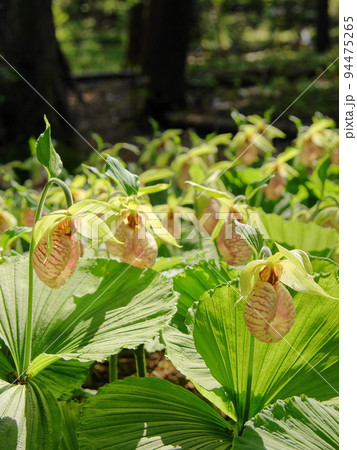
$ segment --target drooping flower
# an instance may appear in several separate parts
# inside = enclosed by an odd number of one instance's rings
[[[31,207],[27,207],[27,208],[23,210],[20,217],[20,221],[21,225],[31,227],[33,227],[35,223],[35,218],[36,212],[35,210],[30,208]]]
[[[142,216],[136,212],[125,212],[120,220],[119,224],[115,233],[115,237],[123,244],[118,244],[110,242],[106,243],[108,251],[111,255],[119,257],[122,262],[127,263],[140,268],[150,268],[155,264],[158,253],[158,246],[153,236],[146,228]]]
[[[332,228],[337,230],[338,232],[339,228],[339,207],[337,206],[330,206],[320,210],[317,214],[315,218],[315,223],[325,228]]]
[[[330,160],[332,164],[339,165],[339,147],[337,146],[331,151],[331,155]]]
[[[219,233],[217,241],[217,246],[220,253],[221,253],[222,259],[230,265],[236,266],[245,264],[253,255],[252,249],[236,230],[235,220],[239,220],[239,216],[236,214],[229,214],[228,218]]]
[[[296,249],[290,251],[276,243],[279,251],[265,260],[256,260],[247,264],[241,272],[240,283],[240,289],[242,296],[246,299],[245,314],[245,322],[251,334],[259,340],[267,343],[278,342],[289,332],[295,322],[295,309],[292,297],[289,291],[285,288],[284,284],[297,291],[304,292],[331,298],[314,280],[312,266],[308,256],[305,252]]]
[[[246,139],[243,143],[238,149],[236,155],[237,158],[243,165],[250,166],[256,162],[259,158],[258,154],[258,150],[254,144],[252,140],[252,142],[248,139]]]
[[[323,156],[325,149],[314,142],[312,138],[310,138],[306,140],[306,141],[303,145],[300,155],[300,160],[302,164],[306,167],[313,167],[314,164],[316,160]]]
[[[16,226],[17,222],[15,217],[12,214],[5,210],[2,210],[0,207],[0,233],[2,233],[8,229],[9,228]]]
[[[182,166],[180,172],[178,173],[176,181],[178,186],[181,190],[185,190],[186,187],[187,189],[187,184],[186,186],[185,182],[191,180],[191,177],[189,171],[190,167],[189,162],[185,162]]]
[[[270,179],[269,185],[264,188],[264,195],[268,198],[272,200],[276,200],[280,198],[286,186],[286,181],[282,176],[278,175],[277,175]]]
[[[75,270],[79,259],[82,254],[82,245],[79,237],[76,232],[73,222],[69,219],[65,219],[57,225],[50,237],[46,234],[41,238],[34,251],[33,256],[33,264],[36,274],[43,283],[52,288],[58,288],[62,286]],[[48,255],[49,238],[52,243],[52,249]]]
[[[213,198],[211,198],[203,211],[202,216],[206,214],[207,220],[203,223],[203,227],[208,234],[212,233],[219,219],[216,214],[220,212],[220,206],[217,200]]]
[[[266,343],[279,342],[289,332],[295,321],[295,309],[293,300],[288,290],[284,287],[280,281],[273,285],[268,282],[258,281],[247,299],[245,310],[245,322],[251,334],[259,340]]]

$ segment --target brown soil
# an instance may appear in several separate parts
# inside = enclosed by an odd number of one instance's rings
[[[170,360],[166,359],[164,351],[147,354],[146,362],[147,374],[150,377],[154,377],[164,379],[188,389],[193,392],[197,393],[197,391],[189,380],[173,366]],[[84,385],[85,388],[96,389],[109,382],[108,362],[103,363],[96,362],[92,366],[88,377]],[[136,376],[136,368],[134,355],[132,350],[127,350],[125,349],[119,354],[117,359],[118,363],[118,378],[123,379],[129,376]]]

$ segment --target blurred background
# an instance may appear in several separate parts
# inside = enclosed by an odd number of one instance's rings
[[[26,158],[29,154],[29,138],[39,135],[44,129],[43,114],[47,115],[52,125],[52,132],[66,167],[71,169],[86,159],[92,150],[59,115],[63,115],[96,149],[100,142],[132,142],[135,136],[151,135],[154,118],[162,129],[171,128],[193,129],[199,134],[236,131],[236,126],[230,115],[234,108],[243,114],[266,114],[274,121],[338,56],[338,0],[77,0],[0,0],[0,53],[56,110],[58,114],[0,58],[0,162]],[[338,65],[334,64],[275,124],[287,134],[289,140],[293,139],[296,128],[289,119],[290,114],[297,116],[305,123],[310,123],[312,115],[317,111],[332,118],[338,123]]]

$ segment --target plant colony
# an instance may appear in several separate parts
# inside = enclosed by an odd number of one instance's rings
[[[179,129],[160,133],[154,121],[154,139],[137,139],[142,148],[138,164],[125,165],[118,155],[123,147],[138,153],[138,147],[124,143],[109,147],[98,138],[98,150],[74,177],[66,173],[52,143],[50,123],[37,141],[30,141],[33,157],[24,163],[15,162],[3,168],[3,183],[8,184],[1,197],[0,334],[0,442],[8,448],[49,449],[148,449],[171,448],[194,449],[337,449],[338,279],[338,135],[331,120],[317,115],[309,128],[294,118],[299,134],[293,144],[277,154],[273,144],[286,136],[268,123],[267,117],[243,116],[236,111],[232,115],[237,124],[237,134],[212,134],[203,139],[191,131],[185,139]],[[145,376],[145,349],[165,348],[167,358],[193,383],[203,398],[167,381]],[[111,382],[94,394],[80,389],[91,363],[109,359]],[[117,380],[116,355],[123,348],[134,349],[138,376]],[[16,179],[16,168],[32,167],[32,180],[20,185]],[[41,194],[35,185],[43,185]]]

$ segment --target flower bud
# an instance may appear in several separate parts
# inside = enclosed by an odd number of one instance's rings
[[[139,214],[132,214],[126,219],[121,221],[116,231],[115,237],[124,244],[119,244],[108,242],[106,243],[108,251],[111,255],[119,257],[122,262],[141,268],[150,268],[155,264],[158,253],[158,247],[154,238],[150,232],[146,230],[141,218]]]
[[[48,238],[47,234],[42,237],[35,249],[33,255],[33,264],[36,274],[43,283],[52,288],[60,288],[73,273],[77,265],[79,258],[82,254],[82,245],[78,236],[71,227],[71,220],[66,219],[57,226],[52,235],[51,239],[53,243],[53,249],[46,258],[47,242]]]
[[[251,257],[253,253],[252,249],[242,237],[236,232],[235,228],[235,224],[230,220],[224,224],[220,232],[218,237],[217,244],[218,249],[222,256],[223,261],[224,261],[230,265],[237,266],[245,264]]]
[[[332,206],[326,208],[319,211],[315,218],[315,223],[325,228],[332,228],[337,230],[338,232],[339,228],[339,208],[336,206]]]
[[[274,285],[267,282],[257,281],[253,289],[248,297],[245,309],[245,322],[251,334],[259,340],[266,343],[271,343],[280,341],[290,330],[295,320],[295,309],[292,298],[288,290],[279,281]]]

